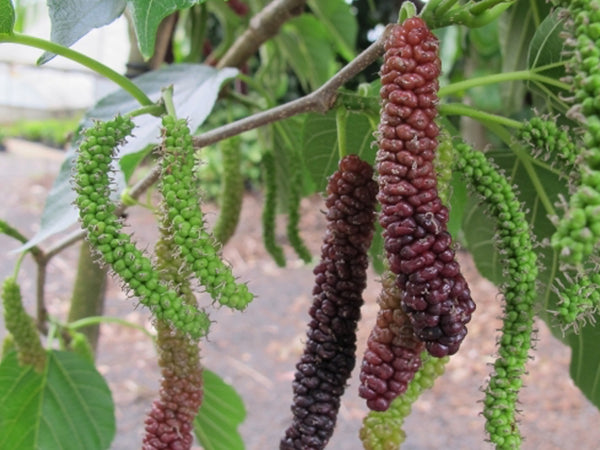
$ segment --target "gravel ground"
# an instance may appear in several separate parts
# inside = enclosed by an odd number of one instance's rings
[[[289,407],[295,362],[302,351],[313,280],[311,266],[304,265],[289,252],[288,268],[278,269],[265,253],[260,238],[260,198],[251,194],[246,197],[239,231],[224,252],[239,277],[247,281],[258,297],[245,313],[236,313],[220,310],[211,315],[216,322],[202,351],[205,365],[234,385],[244,399],[249,414],[240,430],[249,450],[274,449],[290,419]],[[481,412],[482,391],[493,360],[500,321],[502,299],[491,284],[479,277],[468,254],[460,252],[460,261],[478,306],[461,351],[450,360],[444,376],[415,404],[404,428],[408,436],[403,449],[487,449]],[[521,429],[525,436],[524,449],[596,449],[600,440],[600,413],[574,386],[568,374],[569,349],[553,338],[543,323],[538,323],[536,350],[530,363],[521,398]],[[103,325],[97,365],[111,387],[117,407],[118,434],[112,446],[114,450],[139,449],[143,417],[156,393],[159,374],[151,343],[141,332],[114,325]],[[62,159],[61,152],[21,141],[7,140],[7,152],[0,152],[0,216],[30,235],[36,231],[43,202]],[[342,403],[337,427],[328,449],[361,449],[357,434],[367,409],[357,394],[358,371],[355,370]],[[71,248],[51,261],[46,292],[48,308],[52,314],[64,317],[74,276],[73,263],[78,249]],[[116,283],[110,282],[105,312],[147,326],[147,313],[124,296]],[[316,197],[304,201],[302,231],[314,255],[318,256],[324,221],[320,213],[321,201]],[[371,273],[359,330],[359,356],[362,352],[376,313],[377,277]],[[151,217],[141,208],[132,208],[129,221],[142,245],[151,242],[156,233]],[[16,247],[14,242],[0,235],[0,274],[2,278],[11,273],[16,257],[7,252]],[[26,299],[33,299],[34,266],[26,259],[20,278]],[[208,208],[208,216],[214,218],[214,209]],[[6,331],[0,326],[0,339]],[[27,304],[33,312],[33,301]]]

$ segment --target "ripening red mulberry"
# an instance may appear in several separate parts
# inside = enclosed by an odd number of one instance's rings
[[[158,340],[159,346],[159,363],[162,369],[162,378],[159,398],[153,402],[152,408],[145,420],[145,433],[142,446],[142,450],[157,450],[161,449],[178,450],[190,450],[193,443],[193,421],[202,402],[203,394],[202,369],[198,352],[197,341],[172,328],[165,321],[157,321]]]
[[[442,68],[438,53],[438,41],[421,18],[413,17],[393,29],[385,44],[384,63],[381,70],[382,87],[380,92],[382,99],[381,119],[379,127],[377,162],[379,189],[378,199],[382,206],[380,222],[384,230],[384,242],[391,270],[397,275],[398,286],[402,292],[402,305],[409,316],[417,336],[426,343],[427,350],[434,356],[440,357],[455,353],[466,334],[466,324],[475,308],[466,282],[455,259],[451,236],[447,231],[448,211],[439,198],[436,173],[433,164],[439,130],[433,119],[437,116],[438,77]]]
[[[378,298],[380,309],[377,316],[376,323],[369,336],[361,368],[360,379],[359,395],[367,400],[367,405],[371,410],[384,411],[388,409],[392,400],[405,392],[409,383],[421,366],[421,353],[424,349],[424,343],[415,336],[411,323],[400,305],[401,294],[396,285],[393,274],[389,274],[382,279],[382,290]]]
[[[354,155],[349,155],[340,161],[339,169],[329,180],[327,191],[327,229],[321,251],[321,260],[314,270],[315,283],[305,350],[298,364],[293,385],[294,397],[292,408],[293,420],[280,444],[280,449],[300,449],[307,450],[324,448],[334,429],[341,396],[355,363],[356,339],[356,328],[363,302],[362,292],[366,286],[367,252],[373,236],[375,216],[374,211],[377,189],[371,166]]]

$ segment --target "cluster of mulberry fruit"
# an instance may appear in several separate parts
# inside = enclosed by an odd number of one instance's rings
[[[380,307],[375,324],[368,339],[360,374],[360,380],[359,395],[367,400],[367,406],[373,411],[383,411],[387,410],[392,400],[405,392],[409,383],[421,366],[421,354],[424,349],[424,343],[415,336],[412,326],[406,314],[401,307],[401,294],[395,282],[395,276],[388,273],[382,280],[382,290],[377,300]]]
[[[176,292],[160,281],[158,272],[151,261],[133,242],[130,235],[121,231],[123,227],[122,221],[115,213],[116,206],[111,199],[110,176],[115,149],[133,130],[133,122],[128,118],[118,116],[107,122],[97,122],[85,131],[83,140],[80,145],[75,167],[75,188],[77,195],[76,200],[82,225],[87,231],[87,237],[91,247],[101,255],[103,261],[109,264],[114,271],[134,293],[141,303],[149,308],[158,319],[169,321],[173,326],[195,337],[202,336],[207,333],[210,322],[206,314],[192,305],[184,305]]]
[[[194,151],[191,134],[185,119],[177,119],[171,116],[164,116],[163,121],[164,133],[162,166],[163,170],[160,186],[164,201],[164,213],[166,221],[172,227],[168,231],[179,251],[182,261],[189,267],[212,298],[221,304],[236,309],[242,310],[254,299],[246,284],[237,282],[230,267],[220,258],[220,246],[211,234],[206,231],[202,211],[199,204],[194,173]]]
[[[293,420],[280,443],[280,449],[321,449],[325,447],[334,429],[341,396],[355,363],[356,339],[356,328],[363,302],[362,293],[366,285],[367,253],[370,246],[374,230],[377,184],[374,180],[371,166],[354,155],[350,155],[340,160],[339,169],[329,179],[327,190],[327,228],[321,251],[321,260],[314,270],[315,282],[305,349],[298,364],[293,385],[294,396],[292,408]]]
[[[536,297],[536,282],[538,271],[536,254],[533,250],[533,240],[527,219],[511,186],[504,175],[500,173],[482,153],[476,151],[467,144],[461,142],[455,145],[457,156],[456,167],[466,179],[467,183],[481,196],[490,213],[496,220],[496,244],[504,259],[506,284],[501,288],[505,299],[505,308],[497,358],[494,364],[494,372],[485,391],[484,408],[484,415],[486,419],[486,429],[493,444],[502,449],[520,448],[521,440],[516,417],[518,396],[530,351],[534,320],[534,304]]]
[[[569,201],[568,211],[560,221],[552,241],[553,246],[561,252],[561,256],[568,261],[577,264],[584,262],[587,257],[591,255],[600,238],[600,64],[600,36],[597,25],[600,20],[600,9],[597,0],[574,0],[567,2],[555,2],[568,8],[570,15],[569,25],[572,35],[566,42],[572,49],[572,55],[569,65],[573,78],[575,106],[571,110],[573,116],[580,119],[584,132],[583,141],[585,150],[582,154],[583,160],[580,169],[580,179],[578,188]]]
[[[384,229],[384,243],[391,271],[396,274],[399,289],[403,292],[402,304],[409,316],[417,337],[425,342],[427,350],[434,356],[441,357],[456,353],[467,332],[466,327],[475,308],[469,289],[456,260],[451,237],[447,230],[448,211],[439,198],[434,162],[439,130],[433,119],[437,116],[438,77],[441,69],[438,41],[421,18],[413,17],[394,27],[385,44],[384,63],[381,70],[381,87],[382,106],[378,140],[377,165],[379,185],[378,199],[382,207],[379,221]]]

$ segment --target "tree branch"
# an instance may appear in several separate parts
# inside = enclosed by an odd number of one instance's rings
[[[262,44],[277,34],[281,26],[287,21],[293,17],[302,13],[304,6],[306,0],[274,0],[250,20],[249,26],[241,36],[239,36],[218,63],[216,67],[220,69],[224,67],[239,67],[255,53],[256,53]]]
[[[337,98],[338,89],[375,61],[383,52],[383,44],[389,32],[389,26],[379,39],[366,49],[334,76],[318,89],[303,97],[217,128],[194,138],[194,146],[199,147],[204,147],[219,141],[265,125],[291,117],[298,114],[310,112],[325,113],[333,107]]]
[[[312,112],[324,114],[334,106],[338,95],[338,89],[379,58],[383,52],[383,44],[391,29],[391,24],[386,29],[378,39],[317,90],[303,97],[214,129],[194,138],[194,146],[199,148],[204,147],[222,140],[265,125],[289,118],[298,114]],[[128,194],[132,199],[137,199],[151,186],[159,179],[161,172],[160,166],[155,166],[147,175],[132,187]],[[66,247],[75,243],[85,236],[84,230],[77,230],[48,250],[46,254],[48,259]],[[115,211],[116,215],[122,215],[129,206],[120,202]],[[286,0],[281,0],[282,4]],[[277,1],[273,3],[281,3]]]

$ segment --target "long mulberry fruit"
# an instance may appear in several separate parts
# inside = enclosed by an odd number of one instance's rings
[[[213,298],[221,304],[234,309],[243,310],[252,301],[253,297],[246,284],[237,282],[230,267],[220,257],[220,246],[211,234],[206,231],[202,211],[199,205],[198,196],[193,187],[195,186],[192,138],[186,120],[165,116],[162,121],[164,128],[164,135],[163,175],[160,182],[160,187],[164,200],[164,214],[172,225],[171,232],[185,264],[189,265],[200,283]]]
[[[145,434],[143,440],[143,450],[173,449],[187,450],[191,448],[193,441],[193,421],[203,400],[203,384],[202,369],[197,338],[193,339],[177,330],[173,330],[165,321],[158,320],[156,324],[159,361],[162,370],[162,377],[159,398],[153,402],[152,408],[145,419]],[[184,304],[195,304],[195,297],[190,286],[189,272],[183,270],[174,244],[162,228],[162,236],[158,241],[155,249],[158,261],[158,265],[163,281],[177,286],[177,291]]]
[[[360,374],[360,380],[359,395],[367,400],[367,405],[371,410],[380,411],[387,410],[392,400],[399,395],[405,392],[408,385],[421,365],[421,353],[424,349],[424,343],[415,336],[412,326],[406,314],[400,304],[401,295],[395,282],[395,276],[389,273],[382,280],[382,290],[377,300],[380,306],[375,325],[368,339]]]
[[[380,92],[382,100],[381,119],[379,127],[377,162],[379,189],[378,199],[382,206],[380,222],[384,230],[384,243],[391,271],[397,275],[398,286],[403,293],[402,304],[410,319],[417,336],[426,343],[427,350],[434,356],[441,357],[455,353],[467,333],[466,326],[475,308],[469,289],[456,260],[451,237],[447,230],[448,210],[441,202],[437,189],[437,179],[433,164],[439,130],[433,119],[437,116],[438,77],[442,68],[438,53],[439,43],[422,19],[414,17],[394,27],[385,44],[384,63],[381,70],[382,87]]]
[[[293,385],[294,397],[292,409],[293,421],[280,444],[280,449],[323,449],[330,438],[334,428],[342,394],[355,363],[356,339],[356,328],[363,302],[362,293],[366,285],[367,253],[374,232],[375,206],[377,187],[371,166],[354,155],[350,155],[340,160],[339,169],[329,180],[327,191],[327,229],[321,251],[321,260],[314,270],[315,280],[312,305],[309,312],[312,319],[309,324],[306,347],[298,364]]]
[[[533,238],[524,212],[508,180],[484,155],[463,142],[454,145],[457,155],[457,167],[464,175],[468,184],[481,195],[489,211],[496,221],[497,248],[505,259],[507,283],[502,287],[505,300],[502,334],[499,344],[498,357],[494,364],[494,371],[487,386],[483,414],[486,419],[486,429],[492,442],[499,448],[505,449],[519,448],[522,440],[518,427],[516,415],[518,395],[529,354],[534,321],[534,304],[537,296],[536,283],[538,271],[536,254],[533,250]]]
[[[21,293],[19,285],[14,277],[9,277],[4,280],[2,287],[3,314],[6,328],[13,337],[13,341],[18,353],[19,363],[23,365],[32,365],[37,372],[42,372],[46,363],[46,353],[40,341],[40,337],[33,319],[26,311],[23,306]]]

